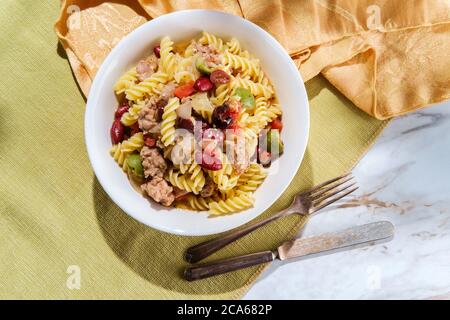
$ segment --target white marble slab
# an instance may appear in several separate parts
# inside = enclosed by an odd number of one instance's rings
[[[354,173],[360,187],[356,195],[313,218],[304,230],[304,235],[313,235],[379,220],[390,220],[396,227],[395,239],[387,243],[302,261],[274,263],[246,294],[245,299],[399,299],[450,298],[450,102],[446,102],[394,120],[390,124],[373,147],[355,168]]]

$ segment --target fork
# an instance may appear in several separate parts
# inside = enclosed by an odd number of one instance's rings
[[[356,182],[350,181],[354,178],[348,173],[338,177],[327,181],[315,186],[310,189],[296,195],[290,206],[283,210],[265,219],[249,225],[243,228],[204,242],[189,248],[186,252],[185,259],[191,263],[195,263],[207,257],[240,238],[269,223],[293,214],[298,214],[304,216],[309,216],[315,213],[321,209],[337,201],[358,189]]]

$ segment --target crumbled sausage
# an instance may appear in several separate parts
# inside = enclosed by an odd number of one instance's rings
[[[214,67],[221,64],[222,62],[222,55],[213,47],[209,45],[202,45],[198,43],[195,43],[194,48],[194,52],[198,52],[203,59],[208,67]]]
[[[158,150],[157,148],[152,148],[145,146],[141,149],[140,155],[142,159],[142,163],[144,170],[144,175],[146,178],[153,177],[163,177],[164,174],[167,168],[167,165],[165,160]]]
[[[211,179],[208,177],[203,188],[200,192],[200,196],[206,198],[212,196],[216,188],[216,186],[212,179]]]
[[[137,76],[139,80],[139,81],[143,81],[151,76],[157,70],[158,66],[158,58],[153,54],[148,58],[139,62],[136,67]]]
[[[154,177],[151,181],[141,185],[141,189],[149,195],[152,199],[161,204],[165,206],[170,206],[175,199],[173,192],[173,187],[168,184],[163,178],[159,177]]]
[[[139,128],[145,133],[154,133],[158,127],[158,110],[156,98],[152,97],[141,110],[138,116],[138,120]]]

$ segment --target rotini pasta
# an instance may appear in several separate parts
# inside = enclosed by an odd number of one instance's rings
[[[239,77],[235,77],[232,82],[234,83],[232,84],[233,88],[235,88],[242,87],[248,90],[255,96],[262,96],[267,99],[269,99],[273,96],[274,92],[270,85],[264,85],[260,83],[256,83],[249,79]]]
[[[226,46],[224,45],[223,40],[217,37],[216,36],[204,31],[202,36],[199,40],[199,43],[206,45],[210,45],[216,49],[217,50],[221,51],[225,51],[226,50]]]
[[[239,178],[239,175],[235,174],[232,166],[226,155],[222,153],[222,169],[213,171],[209,170],[208,173],[212,180],[216,183],[219,190],[224,191],[229,190],[236,186],[237,182]]]
[[[119,94],[123,93],[137,82],[138,78],[137,77],[137,72],[135,67],[133,67],[123,75],[122,76],[116,83],[114,87],[115,94]]]
[[[236,38],[232,37],[230,41],[226,43],[229,52],[236,55],[239,55],[246,58],[250,58],[250,53],[249,55],[248,51],[243,51],[239,42]]]
[[[177,62],[174,73],[174,80],[178,83],[186,83],[190,81],[195,81],[198,76],[199,76],[195,69],[194,61],[193,57],[190,57],[184,58],[180,56],[177,56]]]
[[[161,141],[166,147],[174,143],[175,135],[175,123],[177,116],[176,111],[180,104],[178,98],[171,98],[166,106],[165,105],[163,116],[162,114],[161,133]]]
[[[110,150],[110,154],[119,165],[126,171],[126,159],[128,155],[135,151],[139,151],[144,145],[143,134],[140,132],[134,135],[127,140],[124,141],[113,146]]]
[[[269,150],[261,150],[270,140],[271,144],[278,143],[278,150],[285,150],[280,137],[282,110],[271,82],[260,66],[259,61],[243,48],[236,38],[223,39],[204,31],[198,39],[175,44],[169,37],[163,37],[152,55],[146,58],[125,73],[116,83],[113,88],[119,99],[124,99],[116,113],[110,132],[113,145],[110,151],[111,156],[133,181],[139,181],[141,191],[164,206],[174,206],[186,210],[203,211],[216,216],[238,212],[251,208],[254,203],[253,194],[261,185],[268,175],[265,167],[271,164],[263,160],[274,160],[273,147]]]
[[[232,213],[239,212],[252,207],[254,202],[254,200],[250,193],[246,192],[237,192],[235,196],[231,197],[226,200],[221,200],[217,202],[213,202],[209,203],[209,215],[222,215]]]
[[[279,104],[271,104],[268,109],[267,111],[267,115],[271,120],[275,119],[283,114],[281,108]]]
[[[160,95],[161,91],[163,85],[168,82],[169,78],[168,74],[161,72],[156,72],[147,79],[125,90],[126,98],[131,101],[135,101],[136,102],[152,95]]]
[[[192,179],[191,175],[187,174],[182,174],[182,173],[178,171],[174,171],[173,169],[169,169],[168,174],[167,172],[166,179],[174,186],[175,186],[180,189],[197,194],[200,192],[204,185],[204,181],[203,179],[203,184],[199,183],[196,179]]]
[[[211,98],[211,102],[216,106],[222,105],[222,104],[230,98],[234,88],[232,87],[231,82],[230,83],[224,84],[218,86],[215,91],[215,95]]]
[[[140,112],[145,104],[145,101],[137,101],[133,106],[129,108],[128,112],[124,113],[121,118],[121,121],[124,125],[129,127],[136,123],[138,119],[139,115]]]
[[[239,71],[243,77],[249,76],[253,79],[257,79],[259,73],[257,64],[258,64],[257,60],[252,60],[249,58],[242,57],[238,55],[233,54],[229,52],[225,52],[224,57],[226,66],[230,67]]]
[[[263,182],[267,176],[267,172],[263,169],[261,165],[255,163],[250,165],[250,167],[242,174],[240,176],[237,183],[237,189],[246,192],[254,192]]]
[[[187,206],[188,209],[198,211],[205,211],[209,210],[209,204],[212,200],[209,198],[204,198],[199,196],[191,195],[186,199],[187,200],[183,203]]]
[[[199,164],[192,160],[191,164],[185,165],[187,164],[180,164],[180,172],[184,174],[184,173],[188,173],[189,174],[189,178],[193,181],[193,187],[196,191],[199,187],[201,190],[205,184],[205,177],[202,169]]]
[[[176,61],[174,53],[172,52],[173,48],[173,43],[170,39],[169,37],[165,37],[161,39],[160,46],[160,60],[159,67],[160,71],[166,74],[171,78],[172,78],[175,72],[176,66]]]

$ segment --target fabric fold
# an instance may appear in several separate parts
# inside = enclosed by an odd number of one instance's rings
[[[104,1],[98,0],[83,1],[77,0],[63,0],[60,16],[55,26],[57,33],[68,56],[76,78],[83,92],[87,95],[93,79],[102,61],[120,39],[147,20],[174,11],[188,9],[211,9],[241,16],[259,25],[273,35],[286,49],[296,63],[306,82],[321,73],[349,99],[365,112],[379,119],[387,119],[450,98],[450,2],[442,0],[430,2],[426,0],[403,0],[399,1],[379,0],[341,0],[333,1],[321,0],[299,1],[255,0],[233,0],[219,1],[191,0],[187,1],[175,0]]]

